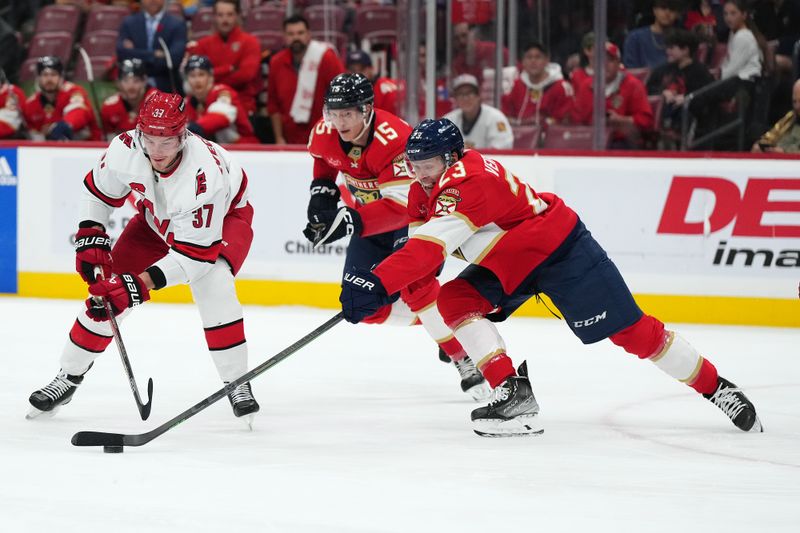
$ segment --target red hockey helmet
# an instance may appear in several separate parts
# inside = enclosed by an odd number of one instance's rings
[[[177,94],[155,91],[146,98],[140,109],[137,125],[137,131],[149,135],[162,137],[185,136],[187,119],[183,97]]]

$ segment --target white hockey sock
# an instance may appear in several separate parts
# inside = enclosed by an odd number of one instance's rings
[[[237,346],[223,350],[210,351],[211,356],[217,369],[219,375],[223,382],[230,382],[240,377],[247,372],[248,354],[247,344],[246,342]]]
[[[413,326],[417,318],[417,316],[402,299],[399,299],[391,305],[390,313],[387,317],[381,324],[395,326]]]
[[[102,353],[87,350],[76,344],[70,336],[66,342],[61,354],[60,363],[61,367],[67,374],[76,375],[80,375],[86,372],[91,364]],[[112,333],[109,321],[97,322],[87,317],[85,313],[85,309],[83,306],[77,317],[77,320],[81,327],[93,334],[104,337],[111,337]],[[116,317],[118,324],[121,324],[130,313],[132,309],[127,309]]]
[[[692,345],[675,332],[670,331],[665,345],[660,352],[650,357],[649,360],[668,375],[684,383],[692,383],[697,377],[699,373],[703,362],[703,358]]]
[[[475,317],[465,321],[454,329],[455,336],[462,345],[468,356],[476,362],[476,366],[479,368],[495,355],[506,352],[506,346],[495,325],[487,319],[482,317]]]
[[[453,332],[445,323],[439,311],[435,301],[432,304],[418,311],[417,315],[424,328],[431,338],[446,351],[453,351],[453,345],[457,346],[461,344],[453,341],[455,337]],[[461,360],[465,354],[462,347],[461,353],[452,354],[448,353],[453,360]]]

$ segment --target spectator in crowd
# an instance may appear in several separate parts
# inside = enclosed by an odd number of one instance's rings
[[[721,66],[721,79],[739,78],[751,91],[754,79],[761,77],[766,48],[766,44],[752,21],[746,0],[727,0],[724,5],[724,20],[730,31],[726,55]]]
[[[711,1],[707,0],[693,0],[688,11],[687,11],[684,23],[685,28],[695,33],[701,38],[710,42],[716,39],[717,27],[717,14]],[[715,7],[719,8],[719,4]]]
[[[432,113],[428,113],[426,107],[426,98],[427,84],[425,78],[426,72],[427,50],[424,43],[420,43],[418,54],[418,67],[420,75],[419,79],[418,100],[418,111],[420,120],[423,118],[434,118],[443,116],[454,108],[452,100],[450,97],[447,78],[444,74],[443,69],[437,69],[435,82],[435,96],[434,109]],[[398,98],[402,98],[402,93]]]
[[[312,128],[322,116],[323,97],[331,80],[346,69],[332,47],[327,43],[312,39],[307,19],[299,15],[293,15],[284,20],[283,26],[286,48],[273,55],[270,61],[268,92],[268,110],[272,123],[276,144],[306,144]]]
[[[673,28],[680,11],[679,3],[675,0],[654,0],[653,7],[654,22],[650,25],[631,31],[625,40],[624,47],[624,63],[627,68],[653,68],[661,65],[666,62],[665,41],[665,33]]]
[[[258,143],[251,124],[235,90],[228,85],[215,83],[214,66],[206,56],[193,55],[188,58],[184,72],[187,84],[187,108],[188,130],[200,136],[219,143],[229,144],[234,143]]]
[[[698,44],[696,36],[687,30],[677,29],[666,36],[667,63],[653,70],[647,81],[648,94],[663,96],[665,105],[662,115],[664,129],[680,130],[681,110],[686,95],[693,92],[714,81],[713,77],[706,66],[694,60]],[[691,110],[695,115],[703,111],[693,105]]]
[[[654,118],[645,87],[642,82],[622,69],[619,47],[606,41],[605,89],[607,125],[612,129],[611,148],[632,148],[640,146],[642,133],[650,131],[654,128]],[[592,124],[593,106],[593,85],[591,78],[580,87],[576,95],[576,101],[573,117],[577,124]]]
[[[451,67],[453,76],[468,73],[483,81],[484,69],[495,69],[496,42],[478,40],[474,28],[464,21],[453,25],[453,47]],[[508,49],[503,49],[503,65],[509,64]]]
[[[462,74],[453,80],[453,95],[457,108],[443,116],[454,122],[461,132],[464,139],[465,147],[472,148],[512,149],[514,138],[509,121],[501,111],[491,106],[481,103],[478,81],[472,74]]]
[[[118,37],[116,51],[118,60],[137,58],[142,60],[148,73],[148,82],[159,90],[167,92],[182,92],[179,70],[180,63],[185,51],[187,35],[185,22],[165,12],[165,0],[141,0],[141,11],[125,18],[122,23]]]
[[[100,131],[92,108],[85,90],[79,86],[64,80],[64,68],[60,59],[53,56],[44,56],[37,61],[36,68],[37,76],[36,81],[39,89],[25,101],[24,116],[31,138],[35,140],[101,140]]]
[[[514,124],[531,123],[535,124],[562,122],[570,116],[574,102],[574,93],[572,85],[563,78],[560,66],[556,63],[551,63],[548,52],[541,43],[534,42],[523,49],[521,61],[522,71],[512,87],[511,92],[502,98],[502,110]]]
[[[570,71],[570,80],[573,87],[576,90],[588,79],[594,75],[594,44],[595,40],[593,32],[588,32],[583,37],[581,41],[581,50],[586,62],[586,66],[580,66]]]
[[[135,128],[141,103],[155,89],[147,85],[147,76],[144,64],[138,57],[120,62],[117,67],[118,75],[117,84],[118,92],[106,99],[102,105],[100,114],[104,133],[109,140],[121,133]]]
[[[22,90],[9,82],[2,68],[0,68],[0,139],[6,139],[19,137],[23,119],[23,108],[25,101],[25,96]]]
[[[398,86],[395,81],[387,77],[382,77],[376,76],[370,56],[366,51],[359,49],[348,53],[346,57],[346,67],[349,72],[354,73],[360,73],[366,77],[373,83],[374,91],[374,107],[378,109],[382,109],[391,113],[397,116],[397,104]]]
[[[213,7],[215,29],[214,33],[191,43],[187,47],[187,52],[191,55],[205,55],[214,66],[214,78],[217,83],[225,84],[237,91],[246,112],[250,114],[256,110],[256,99],[261,87],[259,76],[260,72],[261,54],[260,44],[257,38],[241,29],[239,23],[240,9],[238,0],[216,0]]]
[[[793,84],[792,95],[792,99],[793,109],[789,112],[781,119],[753,145],[752,150],[754,152],[793,153],[800,153],[800,79]]]
[[[19,41],[14,27],[5,21],[4,18],[0,18],[0,69],[2,69],[10,80],[17,80],[17,75],[22,55],[22,47]]]

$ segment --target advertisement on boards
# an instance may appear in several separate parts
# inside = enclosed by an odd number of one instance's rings
[[[18,181],[17,174],[17,148],[0,148],[0,293],[15,293],[17,289],[17,185]]]

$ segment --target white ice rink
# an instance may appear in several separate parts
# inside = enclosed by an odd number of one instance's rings
[[[722,375],[742,386],[756,405],[767,432],[748,435],[737,430],[719,410],[687,388],[607,342],[585,347],[557,320],[515,319],[500,325],[516,363],[526,357],[546,425],[543,437],[486,440],[471,433],[468,414],[475,405],[460,392],[457,371],[437,361],[436,351],[421,329],[340,325],[253,382],[261,408],[254,431],[246,431],[223,400],[145,446],[114,455],[69,445],[72,434],[82,429],[139,433],[153,428],[221,387],[205,347],[198,316],[192,306],[147,304],[121,326],[140,388],[152,377],[155,384],[152,416],[148,422],[140,421],[114,345],[98,360],[71,403],[52,419],[25,421],[28,394],[49,382],[58,370],[58,357],[77,308],[77,302],[0,298],[3,370],[0,379],[0,532],[190,532],[225,531],[314,533],[451,532],[798,532],[800,521],[800,330],[680,325],[678,329],[716,364]],[[245,310],[252,368],[334,315],[330,310],[250,307]]]

